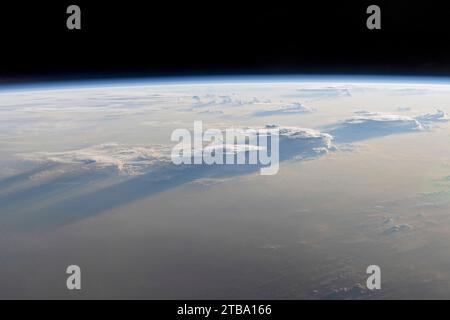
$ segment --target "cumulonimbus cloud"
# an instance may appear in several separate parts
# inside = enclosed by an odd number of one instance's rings
[[[95,169],[99,170],[113,168],[123,175],[141,175],[149,173],[158,174],[158,170],[164,168],[165,173],[168,166],[172,166],[171,159],[171,145],[152,145],[148,146],[136,145],[128,145],[116,143],[104,143],[84,148],[57,152],[39,152],[19,154],[20,158],[24,160],[41,164],[51,163],[72,166],[87,169]],[[280,127],[276,125],[267,125],[263,128],[253,128],[255,133],[259,129],[263,129],[270,133],[271,130],[279,132],[280,162],[297,156],[306,157],[313,157],[319,154],[318,150],[333,150],[332,141],[333,137],[329,134],[312,129],[295,127]],[[208,152],[220,150],[225,154],[229,153],[238,154],[261,149],[261,146],[249,144],[230,144],[223,141],[216,141],[204,146],[204,150]],[[235,128],[235,134],[240,132],[247,135],[247,128]]]
[[[168,154],[170,150],[167,146],[155,145],[150,147],[140,146],[128,146],[123,144],[113,143],[104,143],[85,148],[58,152],[38,152],[21,155],[22,159],[40,163],[55,163],[67,165],[80,166],[87,168],[91,168],[102,169],[114,167],[120,172],[130,175],[135,175],[142,174],[148,171],[149,169],[170,161]]]

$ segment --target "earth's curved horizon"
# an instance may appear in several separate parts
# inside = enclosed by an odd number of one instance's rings
[[[0,92],[0,200],[0,298],[33,298],[252,299],[319,299],[450,298],[450,117],[450,79],[417,77],[370,77],[347,76],[257,77],[224,77],[80,82],[1,87]],[[253,169],[243,170],[225,169],[221,166],[176,166],[170,161],[171,133],[180,128],[192,131],[195,121],[201,121],[206,129],[275,127],[280,129],[280,169],[275,176],[263,176]],[[77,264],[83,271],[83,289],[75,292],[66,289],[66,266]],[[366,286],[368,265],[379,265],[382,273],[382,289],[370,291]]]

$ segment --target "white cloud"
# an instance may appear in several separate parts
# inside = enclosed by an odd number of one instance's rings
[[[363,110],[353,112],[357,115],[335,125],[329,126],[329,132],[335,137],[337,142],[352,142],[389,135],[396,134],[421,131],[425,129],[429,129],[432,123],[450,121],[449,117],[444,111],[438,110],[436,112],[414,117],[410,116],[367,111]]]
[[[172,145],[152,145],[148,146],[136,145],[128,145],[116,143],[103,143],[84,148],[57,152],[40,152],[17,154],[21,159],[41,164],[53,163],[71,166],[76,166],[86,169],[103,169],[112,168],[123,174],[130,175],[139,175],[151,172],[158,173],[160,169],[165,170],[167,166],[172,164],[170,156]],[[279,127],[275,125],[268,125],[262,128],[251,128],[255,129],[266,129],[269,133],[278,129],[280,137],[280,160],[294,159],[298,156],[302,158],[313,158],[325,154],[329,151],[335,150],[332,144],[333,137],[329,134],[312,129],[293,127]],[[214,150],[219,150],[225,154],[239,154],[251,151],[264,150],[261,146],[249,144],[232,144],[221,141],[214,141],[213,143],[204,146],[204,150],[210,153]],[[236,128],[236,134],[248,135],[246,128]]]
[[[334,136],[336,141],[340,143],[359,141],[374,138],[395,134],[421,131],[425,126],[415,118],[407,116],[375,112],[361,111],[356,111],[357,116],[354,116],[338,124],[329,127],[330,131],[329,132]]]
[[[192,106],[193,109],[198,108],[210,107],[221,106],[238,106],[249,105],[261,102],[256,97],[248,98],[239,98],[234,95],[217,95],[209,94],[202,97],[197,95],[192,97],[192,99],[194,102]]]
[[[405,124],[412,125],[412,127],[416,127],[420,130],[421,124],[417,120],[411,117],[407,116],[392,114],[364,111],[355,111],[358,115],[344,121],[349,124],[366,123],[371,123],[375,122],[391,124]]]
[[[134,175],[145,173],[149,168],[157,166],[158,164],[167,163],[171,160],[168,156],[169,149],[167,147],[159,146],[146,147],[140,146],[128,146],[115,143],[105,143],[85,148],[60,152],[37,152],[29,154],[22,154],[21,157],[25,160],[42,163],[55,163],[73,165],[80,165],[86,168],[94,168],[99,169],[115,167],[119,172]]]
[[[416,117],[417,120],[422,123],[439,122],[445,122],[450,120],[450,118],[447,113],[441,110],[436,110],[436,112],[434,113],[430,113],[420,116]]]
[[[345,87],[322,87],[318,88],[305,88],[297,89],[298,95],[299,96],[306,99],[324,99],[344,97],[350,97],[352,96],[350,88]]]
[[[331,134],[321,132],[317,130],[313,129],[306,128],[294,127],[284,126],[286,127],[278,127],[280,134],[280,136],[289,138],[290,139],[316,139],[323,140],[325,145],[330,145],[333,138]],[[266,125],[266,128],[277,128],[277,125]]]
[[[257,111],[252,115],[255,116],[264,116],[283,115],[288,114],[286,115],[293,114],[310,113],[315,111],[315,109],[306,106],[300,103],[291,103],[293,104],[272,107],[258,111]]]

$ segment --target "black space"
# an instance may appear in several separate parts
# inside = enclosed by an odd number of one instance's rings
[[[450,75],[450,11],[444,2],[430,1],[419,2],[398,0],[394,1],[247,1],[221,0],[199,1],[98,1],[92,0],[18,1],[0,4],[0,82],[30,81],[37,80],[135,76],[245,74],[279,74],[318,73],[426,75]],[[66,26],[66,7],[71,4],[78,4],[82,11],[82,30],[68,30]],[[382,30],[368,30],[366,26],[366,7],[371,4],[380,5],[382,15]]]

